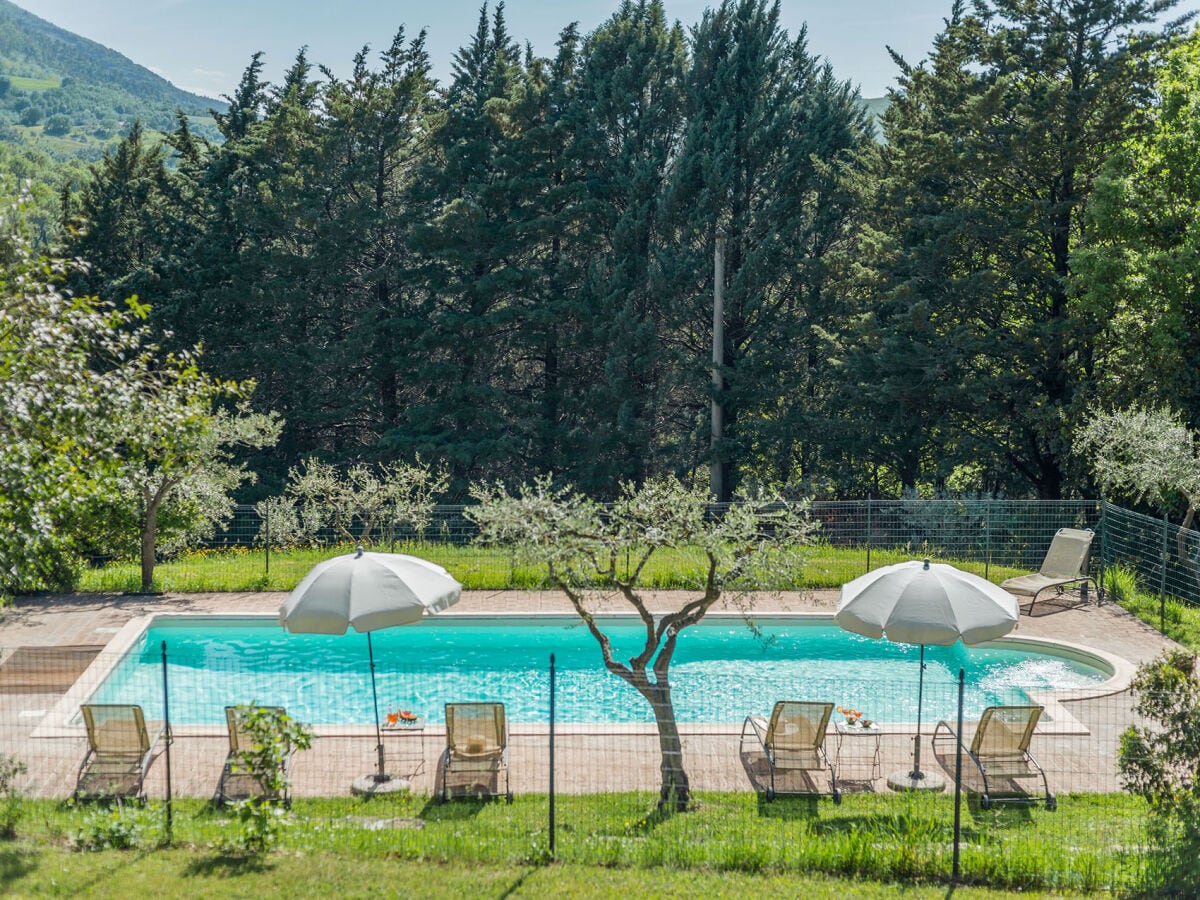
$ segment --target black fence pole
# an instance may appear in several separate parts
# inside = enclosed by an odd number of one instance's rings
[[[1109,531],[1108,514],[1108,502],[1102,498],[1100,502],[1100,513],[1098,525],[1101,542],[1101,570],[1099,574],[1098,590],[1100,602],[1104,599],[1104,581],[1107,570],[1110,564],[1109,553],[1110,552],[1108,535]]]
[[[964,711],[964,696],[965,670],[960,668],[958,683],[957,737],[955,772],[954,842],[953,847],[952,882],[957,883],[960,879],[961,804],[962,800],[961,784],[962,768],[962,742]]]
[[[1166,574],[1169,553],[1168,548],[1169,542],[1168,538],[1169,520],[1167,515],[1164,511],[1163,516],[1162,549],[1160,555],[1160,562],[1161,566],[1159,591],[1160,603],[1160,633],[1166,635],[1165,622]]]
[[[869,496],[866,502],[867,507],[866,560],[866,570],[868,573],[871,569],[871,550],[872,528],[872,502]]]
[[[173,838],[172,782],[171,767],[171,746],[173,742],[169,711],[168,670],[167,645],[165,640],[161,642],[162,665],[163,707],[164,726],[166,738],[165,754],[166,778],[165,805],[165,823],[166,845],[171,845]]]
[[[265,507],[263,516],[264,520],[264,540],[265,562],[265,577],[269,579],[270,549],[271,542],[270,535],[270,519],[269,506]]]
[[[984,579],[989,578],[990,572],[990,565],[992,553],[990,526],[992,500],[984,500],[985,519],[984,523],[985,537],[985,568]]]
[[[556,850],[555,791],[555,728],[556,706],[556,678],[555,655],[551,653],[550,660],[549,699],[549,814],[548,819],[549,851],[552,858]]]

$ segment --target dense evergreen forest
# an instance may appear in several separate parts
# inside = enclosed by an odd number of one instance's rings
[[[927,61],[896,60],[900,75],[877,140],[859,97],[763,0],[726,0],[689,27],[669,23],[659,2],[626,2],[593,34],[565,27],[552,58],[535,58],[507,28],[502,6],[483,10],[445,85],[435,84],[421,36],[402,31],[376,56],[364,49],[345,80],[299,56],[280,84],[266,84],[252,59],[212,141],[182,122],[164,147],[135,128],[98,166],[66,209],[67,251],[92,265],[77,287],[115,301],[134,293],[152,306],[151,321],[170,346],[205,345],[205,366],[220,377],[257,380],[254,404],[287,420],[279,446],[254,461],[262,493],[276,493],[290,466],[311,454],[335,462],[421,459],[448,467],[454,497],[473,480],[523,481],[547,471],[601,498],[658,472],[708,478],[714,243],[724,234],[723,440],[714,448],[732,490],[768,485],[835,499],[945,491],[1056,498],[1092,493],[1072,436],[1093,410],[1141,401],[1172,407],[1200,426],[1200,312],[1195,283],[1200,117],[1200,44],[1177,24],[1158,26],[1172,1],[954,2]]]

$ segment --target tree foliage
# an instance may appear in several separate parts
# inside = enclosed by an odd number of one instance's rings
[[[448,473],[423,464],[418,456],[415,464],[381,464],[375,468],[360,464],[352,466],[343,474],[334,465],[312,458],[289,471],[289,482],[283,495],[258,503],[258,511],[264,524],[258,540],[273,546],[313,546],[328,540],[366,545],[394,541],[400,528],[408,528],[422,537],[431,523],[433,509],[448,484]]]
[[[67,272],[63,263],[41,258],[33,253],[18,221],[6,220],[0,242],[0,478],[0,593],[72,585],[79,534],[75,517],[87,500],[102,496],[117,465],[115,448],[123,435],[124,412],[136,391],[139,378],[150,369],[150,358],[143,349],[145,308],[133,303],[126,310],[108,307],[91,298],[73,298],[58,287]],[[19,204],[9,211],[19,217]]]
[[[257,477],[238,456],[241,448],[260,448],[274,445],[282,424],[276,414],[252,413],[247,404],[254,383],[221,382],[199,370],[200,354],[168,354],[152,371],[144,374],[122,414],[122,437],[116,449],[116,466],[109,492],[93,504],[94,523],[108,538],[104,548],[126,556],[135,536],[141,563],[141,590],[152,590],[154,569],[160,548],[175,552],[210,536],[233,516],[233,491]]]
[[[1200,32],[1195,34],[1166,53],[1154,84],[1159,101],[1150,111],[1151,127],[1116,150],[1106,163],[1087,210],[1091,225],[1088,243],[1076,255],[1074,289],[1099,324],[1095,372],[1098,400],[1122,407],[1155,396],[1184,412],[1184,420],[1195,428],[1200,422],[1200,301],[1194,276],[1200,251],[1200,63]]]
[[[70,251],[92,261],[92,278],[78,287],[112,301],[134,292],[153,301],[151,325],[176,352],[204,342],[216,378],[256,381],[255,408],[278,410],[288,421],[274,450],[251,459],[265,474],[252,499],[280,491],[290,469],[311,456],[343,467],[428,459],[449,472],[448,499],[464,499],[471,483],[551,470],[598,498],[617,497],[622,482],[701,473],[716,459],[728,485],[798,485],[831,496],[951,490],[1060,498],[1087,492],[1091,482],[1071,443],[1089,408],[1149,395],[1193,418],[1195,313],[1189,266],[1195,119],[1190,89],[1194,50],[1177,43],[1179,22],[1154,30],[1173,0],[1119,0],[1066,4],[997,0],[955,3],[925,62],[904,61],[877,144],[858,96],[764,0],[724,0],[689,30],[669,22],[659,0],[627,0],[591,35],[565,27],[551,56],[538,58],[511,33],[502,6],[482,8],[443,88],[433,80],[423,34],[398,33],[376,56],[363,47],[342,79],[299,55],[278,85],[263,80],[261,56],[252,59],[209,141],[182,118],[163,152],[136,129],[99,165],[72,204]],[[726,233],[725,336],[717,393],[727,424],[719,446],[710,446],[712,261],[717,230]]]
[[[1136,406],[1111,412],[1095,412],[1077,435],[1077,451],[1090,465],[1097,482],[1103,490],[1128,497],[1135,502],[1151,501],[1165,512],[1179,506],[1184,508],[1181,525],[1176,534],[1177,558],[1200,583],[1200,560],[1189,555],[1186,529],[1192,528],[1200,503],[1200,436],[1186,427],[1177,415],[1165,409]]]
[[[565,594],[599,646],[604,667],[636,689],[652,707],[659,734],[662,780],[659,805],[684,810],[692,797],[673,705],[670,668],[681,632],[700,621],[723,596],[732,593],[734,603],[745,608],[760,573],[769,565],[774,575],[798,567],[813,529],[804,503],[788,503],[777,497],[747,497],[718,515],[710,511],[708,494],[671,478],[654,478],[639,486],[627,482],[611,505],[605,507],[567,487],[555,487],[549,476],[536,479],[513,494],[500,485],[474,485],[472,495],[479,503],[466,513],[478,525],[481,542],[509,547],[525,559],[547,565],[550,581]],[[695,592],[667,611],[651,605],[644,580],[651,558],[668,549],[699,555]],[[597,615],[599,598],[615,593],[629,605],[644,626],[644,646],[628,660],[617,659],[610,639]]]
[[[1121,737],[1118,766],[1125,789],[1145,798],[1153,813],[1147,821],[1158,852],[1152,857],[1153,889],[1175,895],[1192,891],[1200,878],[1200,693],[1195,655],[1176,649],[1141,667],[1130,686],[1136,698],[1136,710],[1149,724],[1130,727]]]

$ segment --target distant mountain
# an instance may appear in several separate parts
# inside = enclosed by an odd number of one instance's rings
[[[184,91],[113,50],[58,27],[5,0],[0,0],[0,140],[35,145],[55,157],[93,159],[100,157],[105,144],[117,138],[137,119],[147,128],[168,132],[176,126],[176,109],[186,113],[198,132],[216,136],[209,109],[225,110],[224,103]]]

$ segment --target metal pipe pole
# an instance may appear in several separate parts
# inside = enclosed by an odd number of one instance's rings
[[[377,770],[376,781],[382,782],[388,779],[385,773],[384,748],[381,735],[379,711],[377,697],[375,664],[374,660],[371,634],[368,630],[367,637],[374,714],[375,728],[377,735]]]
[[[718,230],[716,234],[714,260],[713,320],[712,341],[712,381],[713,397],[711,407],[711,439],[710,492],[719,503],[725,499],[724,471],[718,448],[723,436],[723,408],[720,398],[724,385],[722,368],[724,364],[723,307],[724,279],[725,238],[724,231]]]
[[[169,846],[172,842],[172,822],[173,818],[172,799],[171,755],[170,751],[172,739],[169,710],[168,669],[167,645],[165,640],[161,642],[162,664],[163,702],[164,727],[166,736],[165,758],[166,774],[165,822],[166,841]]]
[[[958,882],[960,878],[961,806],[962,796],[961,786],[962,774],[962,745],[961,736],[963,732],[965,669],[960,668],[958,684],[957,733],[958,738],[956,751],[955,772],[954,844],[953,851],[952,882]]]
[[[556,684],[555,655],[551,653],[550,660],[549,733],[549,819],[548,823],[549,837],[549,851],[552,858],[556,848],[555,804],[555,750]]]
[[[1159,586],[1160,608],[1160,632],[1165,634],[1165,600],[1166,574],[1169,552],[1168,548],[1169,540],[1169,522],[1168,515],[1164,511],[1163,516],[1162,547],[1160,555],[1160,575]]]
[[[926,666],[924,659],[925,652],[923,642],[920,646],[920,669],[918,699],[917,730],[914,740],[914,768],[910,778],[917,780],[923,779],[924,775],[921,771],[920,764],[921,742],[921,727],[923,696],[923,677]]]

